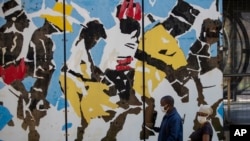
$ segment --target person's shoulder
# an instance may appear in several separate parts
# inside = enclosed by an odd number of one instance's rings
[[[207,122],[203,124],[205,125],[202,126],[202,129],[203,133],[210,134],[208,135],[213,135],[213,131],[211,123]]]
[[[182,119],[180,115],[176,109],[174,109],[172,113],[172,117],[176,119],[182,120]]]
[[[203,128],[212,129],[212,127],[211,123],[207,121],[207,122],[204,123]]]

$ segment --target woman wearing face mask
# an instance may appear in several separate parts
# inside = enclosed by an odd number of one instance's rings
[[[192,141],[211,141],[212,139],[213,134],[213,130],[211,125],[209,121],[210,117],[211,116],[213,112],[212,108],[211,108],[207,105],[202,105],[197,113],[197,120],[200,124],[200,127],[196,130],[189,136],[191,140]]]
[[[183,126],[182,119],[174,106],[174,98],[168,95],[163,97],[162,98],[160,102],[161,106],[162,113],[163,111],[165,114],[162,120],[160,127],[153,127],[153,130],[157,132],[159,132],[158,139],[158,141],[183,141]]]

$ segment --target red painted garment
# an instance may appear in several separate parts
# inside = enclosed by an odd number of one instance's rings
[[[130,0],[128,3],[127,0],[124,0],[124,1],[121,6],[118,16],[119,19],[123,19],[124,14],[126,14],[127,18],[128,17],[132,18],[136,20],[140,20],[141,18],[142,10],[141,12],[141,7],[139,3],[135,3],[135,12],[134,9],[134,5],[133,0]],[[126,13],[125,12],[126,10]]]
[[[117,60],[117,62],[119,65],[123,65],[130,64],[133,60],[134,59],[130,56],[126,57],[125,59]]]
[[[130,56],[128,56],[123,59],[121,59],[117,60],[118,65],[116,66],[116,70],[119,71],[126,71],[131,69],[132,68],[128,65],[133,61],[133,58]]]
[[[16,80],[23,80],[25,76],[27,68],[25,64],[24,59],[22,58],[19,63],[20,64],[15,65],[13,64],[5,68],[5,67],[0,66],[0,75],[3,79],[4,82],[9,85],[10,84]]]
[[[127,65],[117,65],[116,68],[117,71],[126,71],[131,69],[131,67]]]

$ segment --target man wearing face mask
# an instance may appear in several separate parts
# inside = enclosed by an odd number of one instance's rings
[[[197,113],[197,120],[200,124],[200,127],[193,132],[189,137],[190,137],[191,141],[211,141],[212,139],[213,134],[213,130],[211,125],[209,121],[210,117],[211,116],[213,112],[212,108],[211,108],[207,105],[202,105]]]
[[[159,132],[158,139],[158,141],[183,141],[183,126],[182,119],[174,106],[174,98],[168,95],[163,97],[162,97],[160,102],[161,106],[161,109],[165,114],[162,120],[160,127],[153,127],[154,131]]]

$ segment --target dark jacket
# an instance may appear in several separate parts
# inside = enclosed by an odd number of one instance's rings
[[[177,108],[173,108],[171,112],[165,115],[164,116],[162,121],[161,124],[159,132],[158,141],[183,141],[183,126],[182,119],[176,109]]]
[[[210,137],[210,141],[212,141],[213,133],[213,129],[210,123],[209,122],[205,122],[207,123],[204,123],[201,127],[196,130],[189,136],[192,141],[202,141],[202,138],[204,134],[208,134]]]

